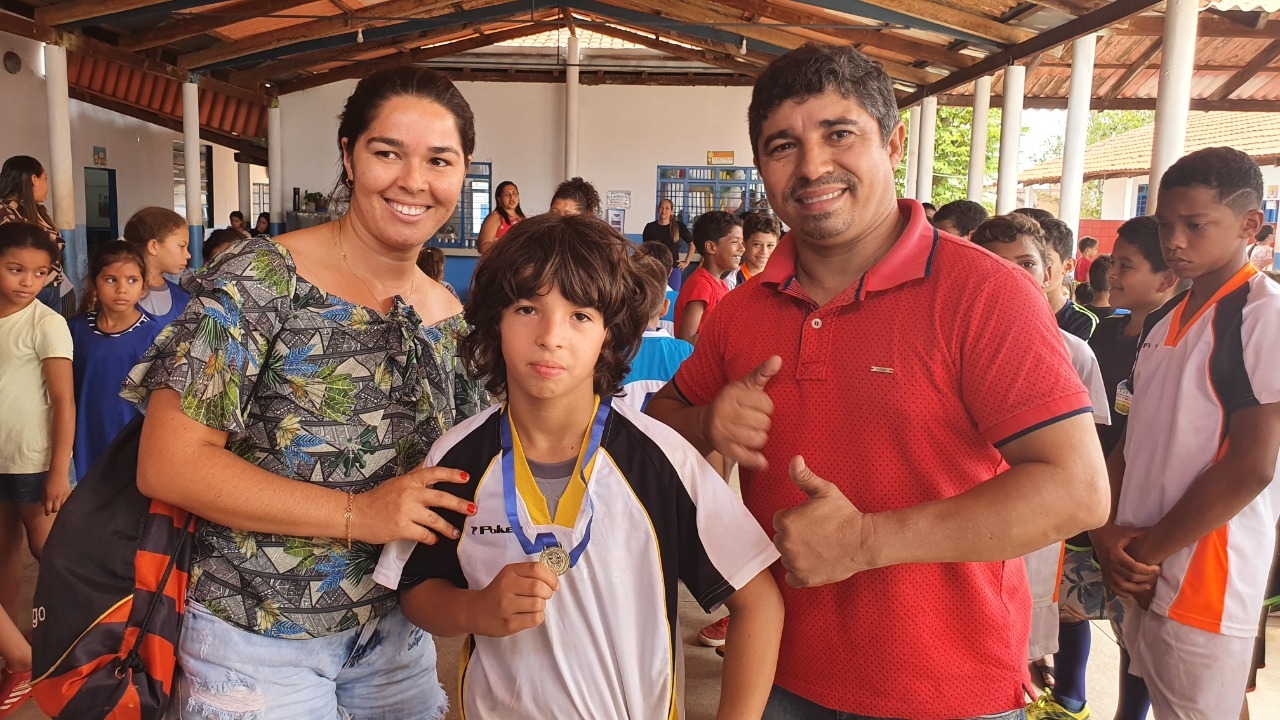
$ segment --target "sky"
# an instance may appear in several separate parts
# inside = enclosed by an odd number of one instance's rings
[[[1028,168],[1036,164],[1035,160],[1055,138],[1064,134],[1067,114],[1065,110],[1028,109],[1023,111],[1022,124],[1027,130],[1019,145],[1019,164],[1021,168]]]

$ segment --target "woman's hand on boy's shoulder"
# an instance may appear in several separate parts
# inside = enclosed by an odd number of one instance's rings
[[[466,516],[475,514],[474,504],[460,497],[434,488],[437,483],[466,483],[469,478],[466,473],[450,468],[424,467],[385,481],[372,490],[355,496],[351,501],[350,534],[352,538],[376,545],[406,539],[425,544],[434,544],[440,535],[454,540],[459,537],[459,531],[440,516],[436,509],[447,510]]]
[[[489,637],[506,637],[540,625],[544,622],[546,605],[558,588],[559,578],[539,561],[508,564],[497,574],[489,585],[477,592],[477,600],[473,608],[473,633]]]

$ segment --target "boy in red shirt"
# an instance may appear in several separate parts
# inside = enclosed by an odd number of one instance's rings
[[[720,211],[712,211],[702,215],[695,221],[692,232],[694,243],[702,257],[701,264],[684,283],[677,298],[675,312],[677,337],[696,344],[703,320],[729,291],[729,286],[722,280],[726,274],[737,270],[744,253],[742,221],[731,213]]]

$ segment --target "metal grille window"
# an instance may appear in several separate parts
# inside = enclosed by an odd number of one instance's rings
[[[755,167],[688,166],[657,166],[657,202],[666,199],[672,201],[675,217],[690,225],[699,215],[712,210],[721,210],[740,215],[744,212],[769,209],[764,186]]]

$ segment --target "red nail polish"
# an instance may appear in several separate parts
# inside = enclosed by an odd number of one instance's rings
[[[466,472],[461,472],[460,475],[461,478],[464,482],[469,480],[469,474]]]
[[[474,516],[477,511],[477,506],[473,503],[468,503],[467,510],[468,514]]]

